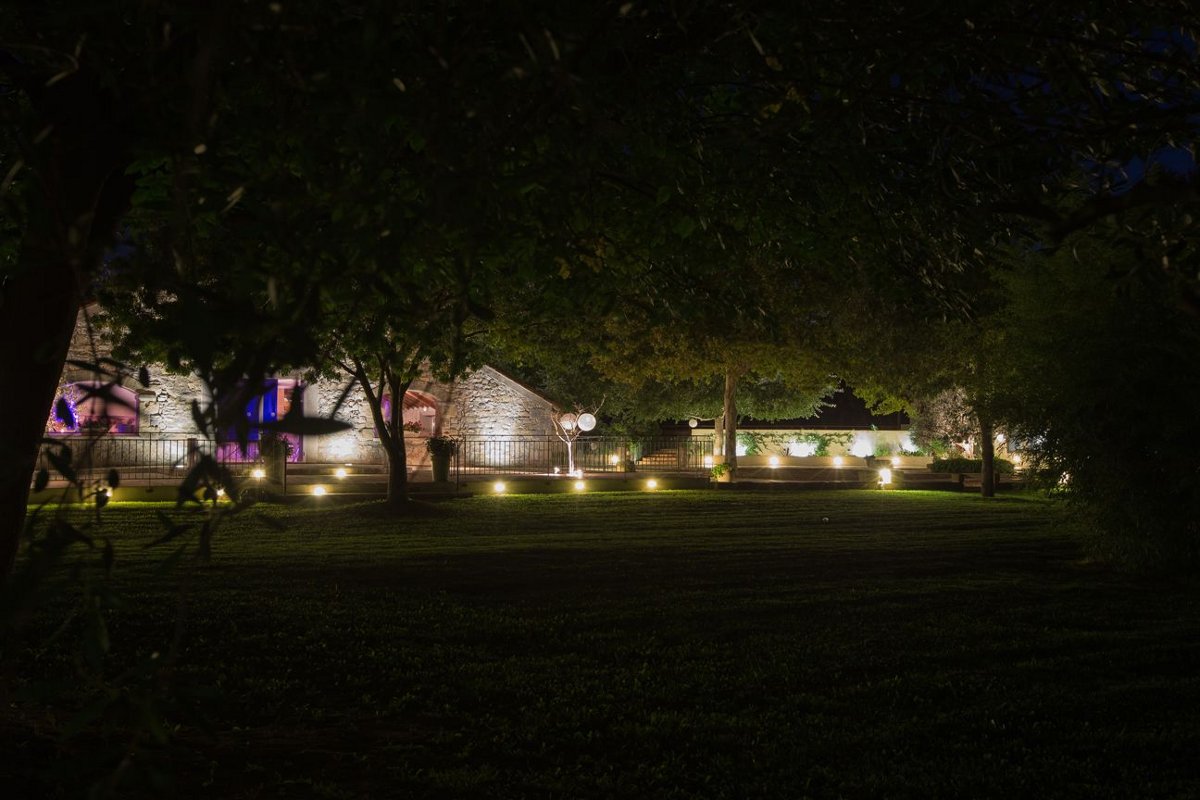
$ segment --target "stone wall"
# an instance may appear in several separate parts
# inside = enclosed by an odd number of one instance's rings
[[[410,388],[433,397],[438,407],[437,432],[449,436],[470,438],[485,437],[552,436],[551,403],[535,392],[486,365],[449,385],[427,378],[414,382]],[[351,424],[350,430],[324,437],[307,437],[304,443],[305,461],[377,463],[384,461],[365,394],[355,385],[337,407],[346,387],[347,379],[320,379],[305,386],[303,396],[306,416],[333,416]],[[144,387],[134,378],[120,381],[138,397],[138,438],[166,438],[185,437],[196,433],[191,414],[191,400],[207,401],[207,391],[198,376],[169,374],[161,365],[149,365],[150,386]],[[68,359],[90,363],[112,352],[102,341],[89,335],[84,312],[80,312]],[[422,436],[408,434],[409,467],[427,465],[428,460]],[[59,384],[97,380],[96,374],[68,363]]]
[[[552,404],[531,390],[490,367],[485,366],[449,385],[429,379],[414,382],[410,388],[431,395],[439,405],[438,429],[441,434],[461,438],[534,436],[553,436],[551,417]],[[384,457],[379,446],[367,401],[360,389],[354,387],[345,397],[335,417],[351,424],[350,430],[305,443],[306,459],[312,461],[379,463]],[[306,388],[305,409],[311,415],[330,416],[345,389],[345,382],[319,380]],[[408,435],[409,466],[424,466],[428,461],[422,437]]]
[[[490,367],[485,366],[455,382],[446,418],[448,430],[453,435],[466,438],[487,437],[553,436],[552,404],[530,389]]]
[[[208,396],[202,381],[194,375],[169,374],[161,365],[151,365],[149,369],[150,386],[144,386],[134,377],[124,379],[119,382],[138,396],[138,435],[146,436],[194,435],[196,428],[192,421],[191,401],[196,398],[203,404]],[[95,363],[98,359],[111,356],[111,349],[98,334],[90,334],[84,309],[79,315],[68,353],[68,361]],[[68,363],[60,380],[60,385],[84,381],[108,381],[112,378],[98,375],[94,371]]]

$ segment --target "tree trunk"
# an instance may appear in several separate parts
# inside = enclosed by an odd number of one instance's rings
[[[403,422],[404,396],[410,384],[410,381],[401,381],[393,373],[388,375],[387,383],[392,397],[389,412],[388,431],[381,432],[381,442],[384,433],[388,434],[386,449],[389,465],[387,504],[392,507],[401,507],[407,504],[407,455]]]
[[[24,92],[37,119],[34,130],[24,131],[38,136],[21,182],[27,219],[16,266],[0,278],[0,582],[6,579],[15,564],[27,508],[29,483],[81,304],[82,287],[96,267],[103,250],[111,244],[113,231],[132,194],[132,178],[125,175],[126,107],[112,96],[94,73],[80,68],[61,80],[46,82],[50,76],[11,61],[3,67],[7,77]]]
[[[713,453],[714,459],[714,463],[723,463],[724,447],[724,415],[718,415],[715,419],[714,424]]]
[[[402,430],[396,441],[385,448],[387,455],[389,469],[387,487],[387,505],[394,507],[402,507],[408,503],[407,486],[407,456]]]
[[[48,252],[30,252],[28,247],[22,251],[21,271],[9,276],[0,301],[0,400],[0,580],[11,573],[19,547],[26,514],[29,489],[47,419],[55,397],[80,304],[74,269]]]
[[[994,497],[996,484],[994,449],[994,423],[988,415],[978,414],[981,434],[981,496],[986,497]]]
[[[396,509],[407,504],[407,456],[402,422],[404,393],[410,384],[399,380],[385,368],[382,368],[378,387],[374,385],[366,369],[359,360],[353,359],[352,374],[365,395],[376,431],[387,460],[388,472],[386,503]],[[391,392],[392,400],[387,421],[383,416],[382,403],[385,388]]]
[[[724,436],[724,459],[731,473],[735,472],[737,467],[737,451],[736,444],[737,422],[737,415],[735,399],[735,392],[739,377],[737,373],[730,371],[726,373],[723,396]]]

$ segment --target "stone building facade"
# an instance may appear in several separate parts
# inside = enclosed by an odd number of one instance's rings
[[[88,396],[88,388],[96,383],[95,371],[79,365],[95,363],[109,354],[88,326],[86,314],[81,312],[60,384],[60,396],[70,401],[74,425],[50,411],[47,434],[67,437],[98,426],[106,428],[114,441],[131,443],[141,440],[183,441],[199,435],[192,419],[192,400],[205,404],[210,398],[202,380],[193,375],[172,374],[160,365],[149,365],[149,386],[132,377],[124,380],[112,391],[118,402],[103,405]],[[492,439],[553,436],[552,403],[531,389],[491,367],[484,366],[448,384],[427,377],[413,383],[403,400],[410,466],[422,466],[427,460],[423,441],[432,435]],[[278,376],[269,382],[254,413],[262,420],[281,418],[289,405],[299,399],[306,416],[337,418],[350,424],[349,430],[297,442],[297,461],[378,463],[384,460],[365,395],[355,385],[338,406],[348,379],[304,381],[299,374]]]

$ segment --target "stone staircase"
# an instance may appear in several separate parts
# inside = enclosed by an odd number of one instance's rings
[[[376,496],[386,494],[388,476],[386,466],[376,464],[349,464],[300,462],[288,464],[287,469],[286,494],[312,494],[316,487],[322,487],[326,495],[353,495]],[[273,487],[263,487],[279,490],[277,482]]]
[[[657,450],[644,456],[636,462],[638,470],[672,470],[681,468],[679,450],[675,448],[667,448]]]

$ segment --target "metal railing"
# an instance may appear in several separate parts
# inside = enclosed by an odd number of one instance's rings
[[[710,469],[713,444],[710,437],[673,436],[633,438],[607,437],[581,437],[574,442],[574,468],[589,473],[623,473],[639,471],[670,472],[701,472]],[[565,474],[571,470],[567,444],[557,437],[480,437],[460,439],[453,467],[459,475],[482,474],[533,474],[542,475]]]
[[[220,463],[233,467],[235,473],[245,473],[259,459],[255,442],[243,450],[240,446],[197,436],[178,435],[149,437],[127,436],[72,437],[64,442],[70,446],[72,468],[83,481],[101,479],[109,469],[118,468],[123,483],[146,485],[163,485],[177,482],[203,453],[214,456]],[[574,467],[587,473],[668,472],[685,473],[705,472],[711,467],[712,437],[673,436],[632,438],[612,437],[582,437],[574,442]],[[570,466],[566,443],[554,436],[540,437],[472,437],[461,439],[451,466],[454,481],[461,476],[487,474],[522,474],[541,475],[568,474]],[[409,468],[428,470],[428,457],[415,446],[409,448]],[[45,451],[59,449],[52,445],[44,445],[36,467],[50,470],[52,479],[61,478]],[[357,463],[388,464],[380,447],[377,459],[357,457]]]
[[[70,467],[83,482],[101,478],[111,469],[117,469],[123,482],[145,485],[161,485],[175,483],[205,454],[215,457],[219,463],[233,467],[236,473],[259,461],[257,443],[251,442],[244,449],[235,443],[219,443],[209,438],[185,435],[148,437],[103,435],[92,437],[62,437],[61,441],[70,448]],[[41,448],[35,470],[48,469],[52,480],[62,479],[48,453],[62,451],[61,447],[48,443]]]

